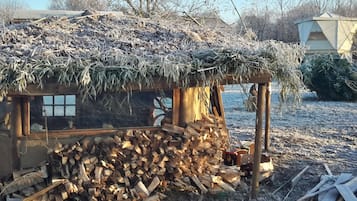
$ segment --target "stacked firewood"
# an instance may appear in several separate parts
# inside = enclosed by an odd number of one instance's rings
[[[209,191],[215,192],[222,190],[234,191],[234,187],[239,184],[240,174],[238,167],[222,166],[222,156],[228,142],[228,135],[222,119],[218,118],[211,116],[204,116],[203,120],[188,124],[185,128],[167,124],[158,129],[132,130],[121,132],[113,136],[87,137],[72,145],[58,145],[54,150],[51,156],[53,171],[53,176],[69,179],[61,192],[53,190],[52,194],[60,193],[63,199],[70,197],[74,198],[90,200],[159,200],[166,196],[161,193],[167,188],[205,193]]]

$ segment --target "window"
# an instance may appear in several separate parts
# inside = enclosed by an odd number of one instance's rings
[[[60,117],[64,117],[75,116],[76,114],[76,96],[74,95],[57,95],[55,96],[43,96],[42,116],[54,117],[55,116]]]
[[[309,36],[309,40],[326,40],[326,39],[325,35],[321,32],[311,32]]]

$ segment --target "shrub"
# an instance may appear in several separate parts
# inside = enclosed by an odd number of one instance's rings
[[[355,65],[350,63],[345,59],[342,59],[335,55],[319,55],[307,58],[301,68],[303,75],[305,84],[311,91],[315,91],[321,100],[353,101],[357,101],[357,89],[354,84],[357,83],[357,69]]]

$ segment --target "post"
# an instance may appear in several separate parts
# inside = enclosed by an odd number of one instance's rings
[[[223,106],[222,92],[221,87],[224,87],[221,85],[215,85],[214,88],[217,98],[217,102],[220,116],[221,116],[224,122],[224,125],[226,125],[225,119],[224,104]]]
[[[172,107],[172,124],[177,126],[179,125],[180,115],[180,99],[181,93],[179,88],[174,88],[173,90]]]
[[[12,166],[14,170],[20,169],[19,168],[20,164],[20,160],[18,152],[18,137],[22,137],[22,132],[21,103],[21,98],[17,97],[13,97],[12,99],[12,103],[11,122],[11,134],[12,148],[11,153],[12,151]]]
[[[17,137],[21,137],[22,135],[22,113],[21,98],[15,97],[13,99],[13,109],[11,115],[11,128],[13,132],[14,135],[12,136]]]
[[[209,91],[210,93],[209,87],[188,87],[190,88],[181,89],[180,100],[180,116],[179,125],[184,127],[187,123],[202,119],[202,113],[207,115],[208,111],[209,99]]]
[[[265,151],[267,152],[269,151],[270,141],[270,120],[271,102],[271,82],[267,83],[266,84],[266,97],[265,118]]]
[[[259,186],[259,180],[260,170],[259,172],[261,159],[262,145],[262,135],[263,115],[264,101],[266,89],[266,85],[264,84],[259,83],[258,88],[258,95],[257,106],[256,115],[255,142],[254,155],[253,172],[252,185],[251,194],[251,198],[254,199],[257,197],[258,190]]]
[[[22,100],[22,130],[24,135],[30,135],[30,97],[24,97]]]

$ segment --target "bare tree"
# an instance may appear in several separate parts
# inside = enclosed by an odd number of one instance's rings
[[[194,1],[168,0],[84,0],[80,1],[76,0],[51,0],[50,9],[80,10],[88,9],[101,10],[118,10],[144,17],[148,17],[152,15],[167,13],[180,13],[185,12],[191,14],[207,13],[207,11],[215,11],[214,6],[215,0],[198,0]]]
[[[51,2],[49,8],[49,9],[56,10],[64,10],[68,9],[66,7],[66,1],[64,0],[51,0]]]
[[[24,3],[20,0],[2,0],[0,3],[0,21],[7,23],[8,22],[12,19],[14,14],[17,9],[23,8]]]
[[[88,9],[99,10],[103,11],[108,9],[108,1],[106,0],[84,0],[80,1],[76,0],[51,0],[50,9],[54,9],[73,10],[83,10]]]
[[[345,16],[353,17],[357,17],[357,2],[352,0],[335,0],[335,2],[333,6],[332,11],[333,12],[340,15]]]

